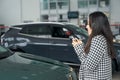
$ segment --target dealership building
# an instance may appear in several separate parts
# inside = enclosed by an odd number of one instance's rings
[[[67,21],[72,22],[78,24],[82,24],[84,21],[85,19],[86,21],[87,17],[89,14],[90,13],[94,11],[101,11],[105,13],[108,17],[111,23],[119,23],[120,21],[119,19],[116,18],[118,18],[117,15],[119,15],[120,11],[118,11],[120,0],[41,0],[41,21]],[[69,13],[67,12],[76,12],[76,14],[71,14],[69,19]],[[77,18],[73,18],[76,17],[77,11],[79,14]]]
[[[120,4],[119,6],[120,0],[0,0],[0,11],[1,9],[0,15],[1,19],[0,20],[0,24],[3,24],[8,26],[11,25],[21,23],[31,22],[52,21],[69,22],[71,22],[80,25],[81,23],[82,25],[85,19],[86,21],[88,14],[94,11],[101,11],[105,13],[108,17],[112,25],[113,24],[119,24],[120,22],[120,14],[119,16],[120,10],[119,11]]]

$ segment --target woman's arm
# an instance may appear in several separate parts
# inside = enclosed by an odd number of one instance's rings
[[[75,39],[73,39],[72,43],[75,51],[77,54],[81,62],[84,61],[84,60],[86,56],[84,52],[84,45],[81,40]]]

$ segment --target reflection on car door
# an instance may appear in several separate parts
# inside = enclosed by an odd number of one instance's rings
[[[49,47],[48,49],[49,44],[48,39],[50,35],[49,36],[50,32],[49,30],[51,29],[48,29],[49,25],[37,24],[32,24],[34,25],[29,25],[24,27],[20,32],[20,34],[22,37],[26,36],[24,37],[30,40],[30,42],[26,45],[28,46],[22,47],[22,50],[28,53],[39,55],[46,56],[49,51]]]
[[[61,61],[74,62],[79,63],[79,59],[78,61],[77,56],[74,51],[72,46],[71,41],[69,37],[70,35],[69,30],[62,25],[51,25],[52,35],[51,33],[51,38],[49,38],[49,42],[51,45],[49,49],[49,50],[51,53],[49,56],[53,57],[54,54],[54,58]]]

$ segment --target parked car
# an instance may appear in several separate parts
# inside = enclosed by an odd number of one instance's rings
[[[86,42],[88,37],[87,32],[85,29],[78,27],[78,26],[71,23],[67,23],[49,22],[40,22],[38,23],[28,23],[17,25],[11,26],[11,27],[3,36],[2,34],[1,40],[1,44],[8,48],[12,50],[20,51],[28,53],[33,54],[50,58],[57,60],[58,60],[67,64],[78,70],[79,66],[80,66],[80,62],[77,56],[77,55],[74,50],[71,43],[71,38],[74,37],[80,38],[84,43]],[[118,59],[120,59],[120,58],[117,58],[117,60],[114,60],[113,66],[113,70],[120,66],[120,64],[118,64]],[[116,50],[116,54],[119,55],[120,55],[119,51],[120,49],[118,46],[120,46],[119,44],[115,44]]]
[[[112,65],[113,63],[112,68],[113,66],[113,72],[118,71],[120,71],[120,42],[116,40],[114,42],[115,53],[116,55],[116,59],[114,59]]]
[[[64,62],[71,64],[79,64],[80,62],[76,55],[74,51],[71,43],[71,39],[72,35],[76,35],[84,41],[85,41],[86,38],[84,37],[87,37],[87,33],[86,35],[85,30],[80,28],[75,25],[71,24],[58,23],[54,22],[42,22],[40,23],[28,23],[17,25],[12,26],[1,38],[1,44],[5,46],[6,47],[10,48],[12,50],[17,50],[32,54],[38,55],[50,58]]]
[[[75,74],[75,73],[72,68],[56,60],[54,60],[47,58],[39,56],[37,56],[29,54],[19,52],[15,52],[15,53],[11,51],[8,49],[7,49],[0,45],[0,79],[3,80],[49,80],[47,79],[52,80],[77,80],[77,78]]]

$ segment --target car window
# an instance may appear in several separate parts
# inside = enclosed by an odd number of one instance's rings
[[[75,29],[75,31],[78,31],[76,32],[81,33],[85,35],[86,36],[88,36],[88,34],[86,30],[75,25],[69,24],[67,24],[65,25],[71,28]]]
[[[70,32],[67,28],[58,26],[52,26],[52,37],[65,38],[69,38],[70,34],[71,36],[71,30]]]
[[[32,35],[40,35],[38,36],[43,35],[50,35],[50,28],[49,30],[48,25],[45,25],[35,24],[33,25],[28,25],[24,26],[22,30],[19,32],[22,33]]]

